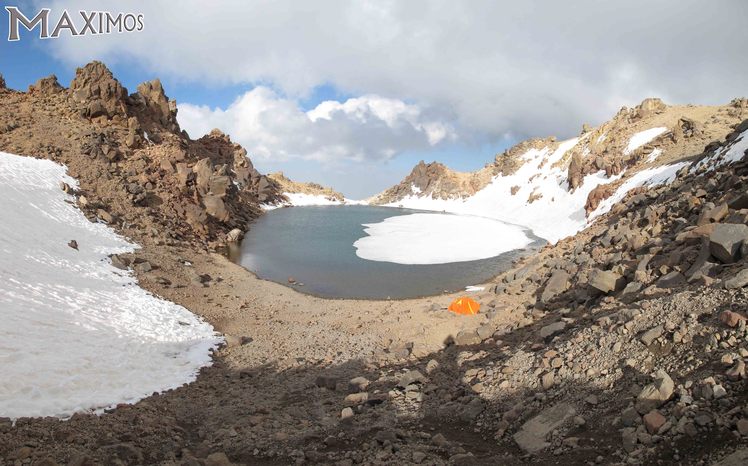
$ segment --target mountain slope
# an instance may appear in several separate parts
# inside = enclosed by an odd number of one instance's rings
[[[658,99],[647,99],[633,109],[623,108],[609,121],[596,128],[585,127],[580,137],[558,142],[555,138],[533,139],[519,144],[497,156],[493,162],[473,173],[456,173],[439,164],[418,164],[404,181],[371,199],[372,204],[399,206],[429,210],[436,210],[486,216],[527,226],[540,236],[553,242],[580,231],[587,224],[590,217],[600,215],[600,203],[615,193],[620,196],[619,185],[631,189],[646,184],[666,182],[678,169],[670,165],[701,154],[708,143],[722,138],[748,114],[748,99],[737,99],[725,106],[667,106]]]
[[[330,188],[314,183],[297,182],[288,178],[281,172],[267,174],[267,177],[277,185],[278,189],[287,200],[288,204],[297,206],[306,205],[344,204],[346,200],[342,194]]]

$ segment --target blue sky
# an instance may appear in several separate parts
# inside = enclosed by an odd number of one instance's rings
[[[63,85],[68,85],[76,68],[96,58],[104,62],[131,92],[139,83],[159,76],[168,95],[179,102],[179,123],[195,138],[217,126],[247,148],[255,165],[262,171],[282,170],[292,178],[329,185],[356,199],[371,195],[401,180],[419,160],[438,160],[457,170],[475,170],[513,143],[531,137],[557,136],[562,139],[577,135],[583,123],[597,125],[611,118],[623,106],[634,106],[646,97],[660,97],[668,103],[721,104],[748,94],[748,61],[741,59],[748,43],[748,1],[724,0],[719,9],[698,0],[633,0],[615,3],[579,0],[572,9],[564,1],[530,0],[520,2],[421,0],[402,2],[340,0],[296,1],[182,0],[177,4],[167,0],[132,1],[110,0],[31,0],[17,3],[28,17],[40,6],[51,8],[51,22],[65,9],[139,13],[145,16],[145,30],[135,33],[71,37],[41,41],[26,33],[18,44],[0,40],[0,70],[11,87],[23,89],[40,77],[55,73]],[[7,15],[0,10],[0,37],[6,33]]]
[[[508,147],[509,143],[505,141],[492,144],[473,144],[449,143],[429,150],[404,151],[390,161],[373,163],[359,162],[327,163],[322,171],[319,162],[303,160],[278,161],[254,158],[253,162],[263,172],[281,171],[299,181],[316,182],[330,185],[352,198],[363,198],[374,194],[398,182],[409,173],[413,166],[421,160],[442,162],[456,170],[467,171],[478,169],[493,159],[494,155]],[[140,82],[160,77],[168,96],[182,103],[224,108],[230,105],[237,97],[254,88],[255,84],[229,84],[201,83],[168,74],[160,76],[126,56],[115,60],[104,60],[115,76],[132,93]],[[75,75],[75,67],[57,59],[51,49],[52,41],[26,35],[18,42],[0,41],[0,70],[10,88],[24,90],[39,78],[55,74],[62,85],[67,87]],[[339,90],[332,84],[326,83],[315,87],[308,94],[298,98],[299,107],[306,111],[327,100],[344,101],[354,96]],[[260,82],[266,87],[273,83]],[[196,138],[201,134],[190,134]]]

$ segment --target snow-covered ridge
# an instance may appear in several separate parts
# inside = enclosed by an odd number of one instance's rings
[[[617,177],[606,177],[602,171],[585,177],[583,184],[573,192],[568,189],[567,170],[558,164],[568,151],[584,140],[574,138],[560,143],[554,150],[548,147],[541,149],[531,149],[522,155],[524,163],[515,173],[507,176],[499,175],[493,178],[487,186],[472,196],[462,199],[435,199],[428,197],[410,196],[387,205],[426,210],[433,210],[487,217],[528,227],[537,235],[552,242],[573,234],[582,229],[586,224],[586,217],[584,207],[589,193],[598,185],[614,181]]]
[[[0,417],[43,416],[67,417],[78,411],[96,410],[120,403],[132,403],[153,393],[177,387],[194,380],[199,369],[211,363],[210,350],[221,342],[212,327],[182,307],[154,296],[141,289],[132,275],[112,267],[108,254],[133,251],[135,247],[104,224],[91,223],[73,204],[73,198],[64,194],[59,187],[61,180],[75,186],[75,180],[67,176],[63,167],[50,161],[18,156],[0,152],[0,339]],[[78,251],[67,245],[72,239],[78,243]]]
[[[343,201],[318,194],[295,193],[285,192],[283,194],[288,200],[288,202],[279,204],[265,204],[261,206],[266,210],[271,210],[282,207],[325,206],[356,205],[366,204],[366,202],[344,198]]]

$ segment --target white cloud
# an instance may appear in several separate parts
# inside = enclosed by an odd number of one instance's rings
[[[748,37],[744,22],[748,14],[748,1],[729,0],[716,5],[695,0],[633,0],[607,3],[591,0],[568,2],[531,0],[516,2],[434,0],[390,1],[321,0],[312,2],[227,0],[223,1],[182,0],[177,4],[163,0],[143,2],[45,0],[43,6],[115,10],[136,10],[144,13],[146,29],[143,33],[61,39],[51,42],[57,56],[77,66],[95,57],[107,61],[128,57],[155,74],[214,84],[267,82],[291,97],[301,97],[320,84],[329,84],[350,95],[381,95],[416,104],[440,115],[439,121],[455,121],[464,138],[467,129],[480,136],[499,137],[508,133],[518,137],[555,134],[563,136],[577,132],[582,122],[594,123],[610,117],[622,103],[631,105],[654,93],[673,102],[718,103],[748,92],[745,77],[748,73],[748,61],[741,60]],[[368,107],[369,114],[377,114],[376,108]],[[438,136],[439,127],[427,132]]]
[[[225,109],[187,104],[180,104],[178,115],[180,124],[193,137],[199,137],[214,128],[219,128],[245,147],[253,157],[277,160],[300,158],[327,162],[345,160],[387,160],[403,151],[426,149],[445,140],[453,140],[455,135],[449,124],[427,118],[418,106],[397,100],[370,95],[349,99],[345,102],[325,101],[305,113],[294,100],[283,98],[267,87],[259,86],[240,97]]]

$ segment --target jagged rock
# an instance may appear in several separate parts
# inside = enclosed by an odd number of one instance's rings
[[[748,226],[740,224],[719,224],[715,226],[714,231],[709,235],[710,246],[709,244],[711,254],[724,263],[733,263],[739,258],[740,250],[744,240],[748,238]]]
[[[717,223],[723,220],[729,213],[729,208],[726,203],[722,203],[712,208],[704,210],[697,221],[697,225],[705,225],[711,223]]]
[[[583,161],[581,153],[574,153],[571,159],[567,172],[567,177],[570,188],[572,192],[581,185],[583,177]]]
[[[727,289],[735,289],[745,287],[748,283],[748,268],[741,270],[736,274],[732,277],[724,281],[724,287]]]
[[[229,213],[223,201],[220,197],[210,194],[203,196],[203,204],[205,208],[206,213],[220,221],[224,222],[229,219]]]
[[[660,113],[666,109],[667,107],[661,99],[657,98],[645,98],[638,106],[634,108],[634,117],[637,119],[642,119],[657,113]]]
[[[674,383],[668,374],[660,369],[655,375],[654,382],[644,387],[637,397],[636,408],[638,412],[644,414],[654,409],[658,408],[670,399],[674,390]]]
[[[728,310],[724,310],[720,315],[720,321],[726,325],[730,327],[735,327],[742,321],[746,321],[746,317],[738,313]]]
[[[29,86],[29,92],[36,94],[55,94],[60,92],[64,89],[59,83],[56,76],[53,74],[47,77],[39,79],[34,85]]]
[[[552,274],[545,287],[541,296],[541,302],[547,302],[549,301],[559,294],[567,290],[570,284],[569,282],[570,276],[565,270],[557,270]]]
[[[592,270],[594,271],[590,274],[589,285],[593,288],[605,294],[615,291],[624,287],[625,283],[625,279],[617,273],[610,271]]]
[[[6,82],[2,74],[0,74],[0,90],[8,89],[7,88]]]
[[[102,62],[94,61],[76,70],[76,75],[70,86],[71,97],[74,101],[84,105],[82,109],[82,115],[91,118],[99,116],[106,116],[110,118],[116,115],[126,116],[126,107],[127,91],[113,76],[109,69]]]
[[[199,193],[203,195],[209,193],[209,183],[213,173],[213,168],[211,160],[208,158],[203,158],[196,163],[192,168],[192,170],[195,174],[196,185]]]
[[[544,339],[548,338],[554,335],[563,331],[566,327],[566,323],[562,321],[559,321],[545,326],[540,329],[540,337]]]
[[[186,186],[189,180],[193,175],[193,170],[185,163],[178,163],[176,167],[177,174],[177,178],[180,186]]]
[[[177,106],[175,100],[169,100],[165,93],[162,85],[159,79],[154,80],[142,83],[137,87],[137,93],[134,97],[146,108],[148,116],[154,120],[154,122],[170,131],[177,132],[179,128],[176,117],[177,115]]]

